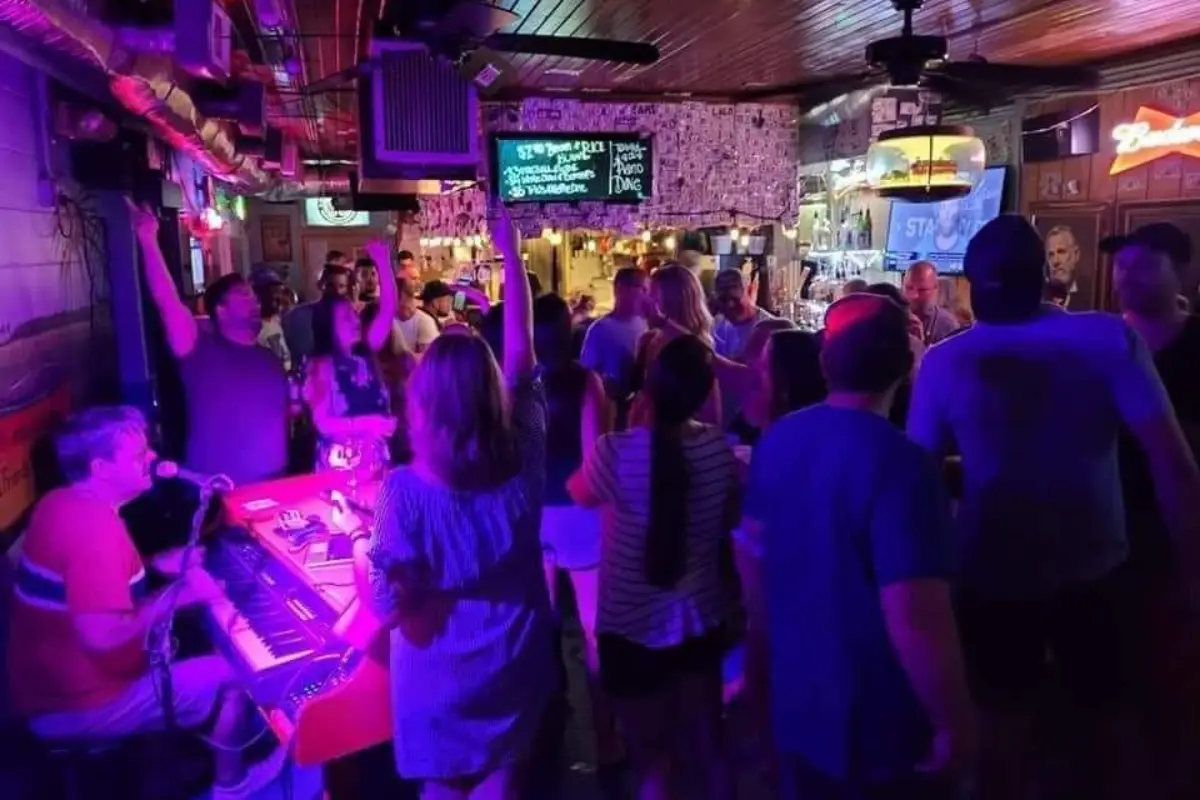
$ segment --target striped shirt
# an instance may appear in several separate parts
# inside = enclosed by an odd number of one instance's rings
[[[582,475],[604,506],[604,525],[599,582],[598,632],[619,635],[649,648],[666,648],[706,633],[727,620],[735,597],[722,577],[722,549],[729,534],[739,483],[739,470],[736,457],[718,427],[700,426],[697,433],[684,439],[684,453],[690,470],[686,518],[679,521],[687,527],[684,575],[673,588],[665,589],[648,582],[644,569],[650,506],[650,431],[642,428],[601,436],[585,463]]]
[[[148,667],[140,637],[101,654],[83,645],[71,619],[80,614],[133,612],[146,594],[146,574],[139,556],[115,508],[70,486],[49,492],[34,508],[15,579],[8,657],[10,686],[17,710],[24,715],[95,709],[119,697],[132,683],[144,675]]]

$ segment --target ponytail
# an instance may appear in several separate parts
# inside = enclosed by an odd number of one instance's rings
[[[657,420],[651,431],[650,452],[650,499],[649,520],[645,550],[645,571],[648,582],[659,588],[670,589],[683,577],[686,559],[687,503],[689,484],[688,468],[679,425],[662,425]]]

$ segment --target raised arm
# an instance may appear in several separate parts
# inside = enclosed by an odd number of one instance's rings
[[[1200,470],[1155,367],[1148,347],[1132,328],[1125,330],[1127,357],[1109,360],[1111,385],[1123,420],[1143,449],[1152,478],[1160,513],[1185,563],[1185,574],[1194,582],[1200,570]]]
[[[182,300],[168,269],[158,242],[158,220],[152,211],[127,200],[138,241],[143,255],[145,280],[153,301],[160,314],[168,345],[177,358],[187,357],[194,349],[199,333],[197,320]]]
[[[387,343],[392,332],[398,304],[398,291],[395,279],[381,278],[379,296],[379,310],[366,333],[367,344],[372,352],[380,352]],[[389,249],[384,242],[376,240],[366,244],[365,250],[374,262],[382,277],[393,275]]]
[[[533,345],[532,316],[532,295],[523,262],[518,251],[515,228],[504,205],[497,200],[493,200],[492,235],[496,247],[504,258],[504,278],[505,294],[503,306],[503,321],[504,341],[503,368],[505,377],[511,385],[532,374],[536,362]]]

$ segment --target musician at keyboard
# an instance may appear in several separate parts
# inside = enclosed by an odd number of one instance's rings
[[[244,693],[231,687],[231,671],[222,657],[197,658],[170,664],[169,692],[155,679],[146,650],[149,631],[170,608],[162,593],[147,593],[146,570],[117,510],[150,488],[152,453],[141,413],[129,407],[98,407],[79,412],[68,420],[56,440],[59,464],[69,484],[44,496],[33,512],[15,582],[13,610],[8,649],[12,697],[36,735],[47,741],[116,739],[165,729],[171,716],[177,726],[206,734],[216,756],[215,800],[250,797],[272,781],[286,760],[286,750],[277,746],[266,759],[246,765],[238,749],[248,741],[245,724],[252,707]],[[222,591],[200,567],[201,553],[180,576],[176,604],[201,603],[222,595]]]

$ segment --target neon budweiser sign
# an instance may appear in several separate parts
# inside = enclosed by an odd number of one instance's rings
[[[1116,143],[1117,156],[1110,167],[1110,175],[1115,175],[1151,162],[1168,155],[1184,155],[1200,159],[1200,113],[1179,117],[1146,107],[1140,107],[1133,121],[1119,124],[1112,129],[1112,136]]]

